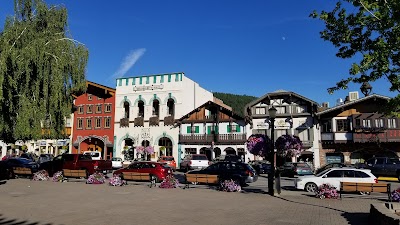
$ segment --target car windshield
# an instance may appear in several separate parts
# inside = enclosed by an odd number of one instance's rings
[[[297,163],[296,166],[299,167],[309,167],[308,164],[304,163]]]
[[[162,160],[167,161],[174,161],[174,158],[172,157],[163,157]]]
[[[208,158],[204,155],[193,155],[192,160],[208,160]]]
[[[98,153],[92,153],[92,157],[99,157],[101,155]]]

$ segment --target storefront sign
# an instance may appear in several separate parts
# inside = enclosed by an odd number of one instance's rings
[[[44,140],[42,141],[38,141],[38,145],[41,146],[46,146],[46,141]]]
[[[290,127],[290,123],[288,123],[283,119],[278,119],[280,120],[276,120],[275,123],[275,128],[278,129],[289,129]]]
[[[260,129],[268,129],[269,126],[267,126],[269,125],[263,122],[258,122],[256,125],[257,128]]]
[[[161,83],[160,85],[156,85],[144,86],[134,86],[133,89],[135,91],[139,91],[154,90],[158,90],[163,89],[163,85]]]

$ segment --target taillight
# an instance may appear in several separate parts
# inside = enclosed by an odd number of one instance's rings
[[[211,165],[212,164],[210,160],[208,163],[208,165]]]
[[[376,177],[374,180],[375,183],[378,183],[378,179]]]
[[[189,161],[189,165],[193,164],[191,163],[193,162]]]
[[[247,170],[246,173],[247,175],[252,176],[253,176],[253,173],[251,171]]]
[[[97,160],[94,164],[94,169],[98,169],[98,162]]]

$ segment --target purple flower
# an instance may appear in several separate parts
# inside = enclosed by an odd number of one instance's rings
[[[276,148],[279,154],[283,156],[296,156],[300,154],[302,150],[302,143],[299,137],[298,136],[286,135],[282,135],[276,140],[275,145]]]
[[[270,152],[271,146],[271,141],[268,136],[263,135],[259,134],[253,134],[247,139],[246,144],[248,150],[251,154],[264,157]]]

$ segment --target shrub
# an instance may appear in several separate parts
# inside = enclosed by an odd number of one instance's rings
[[[326,198],[332,199],[336,199],[339,198],[339,195],[335,187],[329,184],[322,184],[318,189],[316,192],[316,197],[323,199]]]
[[[220,191],[231,192],[240,192],[241,190],[241,188],[240,183],[239,185],[236,181],[230,180],[226,180],[220,183]]]
[[[179,187],[179,181],[171,174],[166,177],[165,177],[163,181],[161,182],[159,187],[162,188],[175,188]]]

